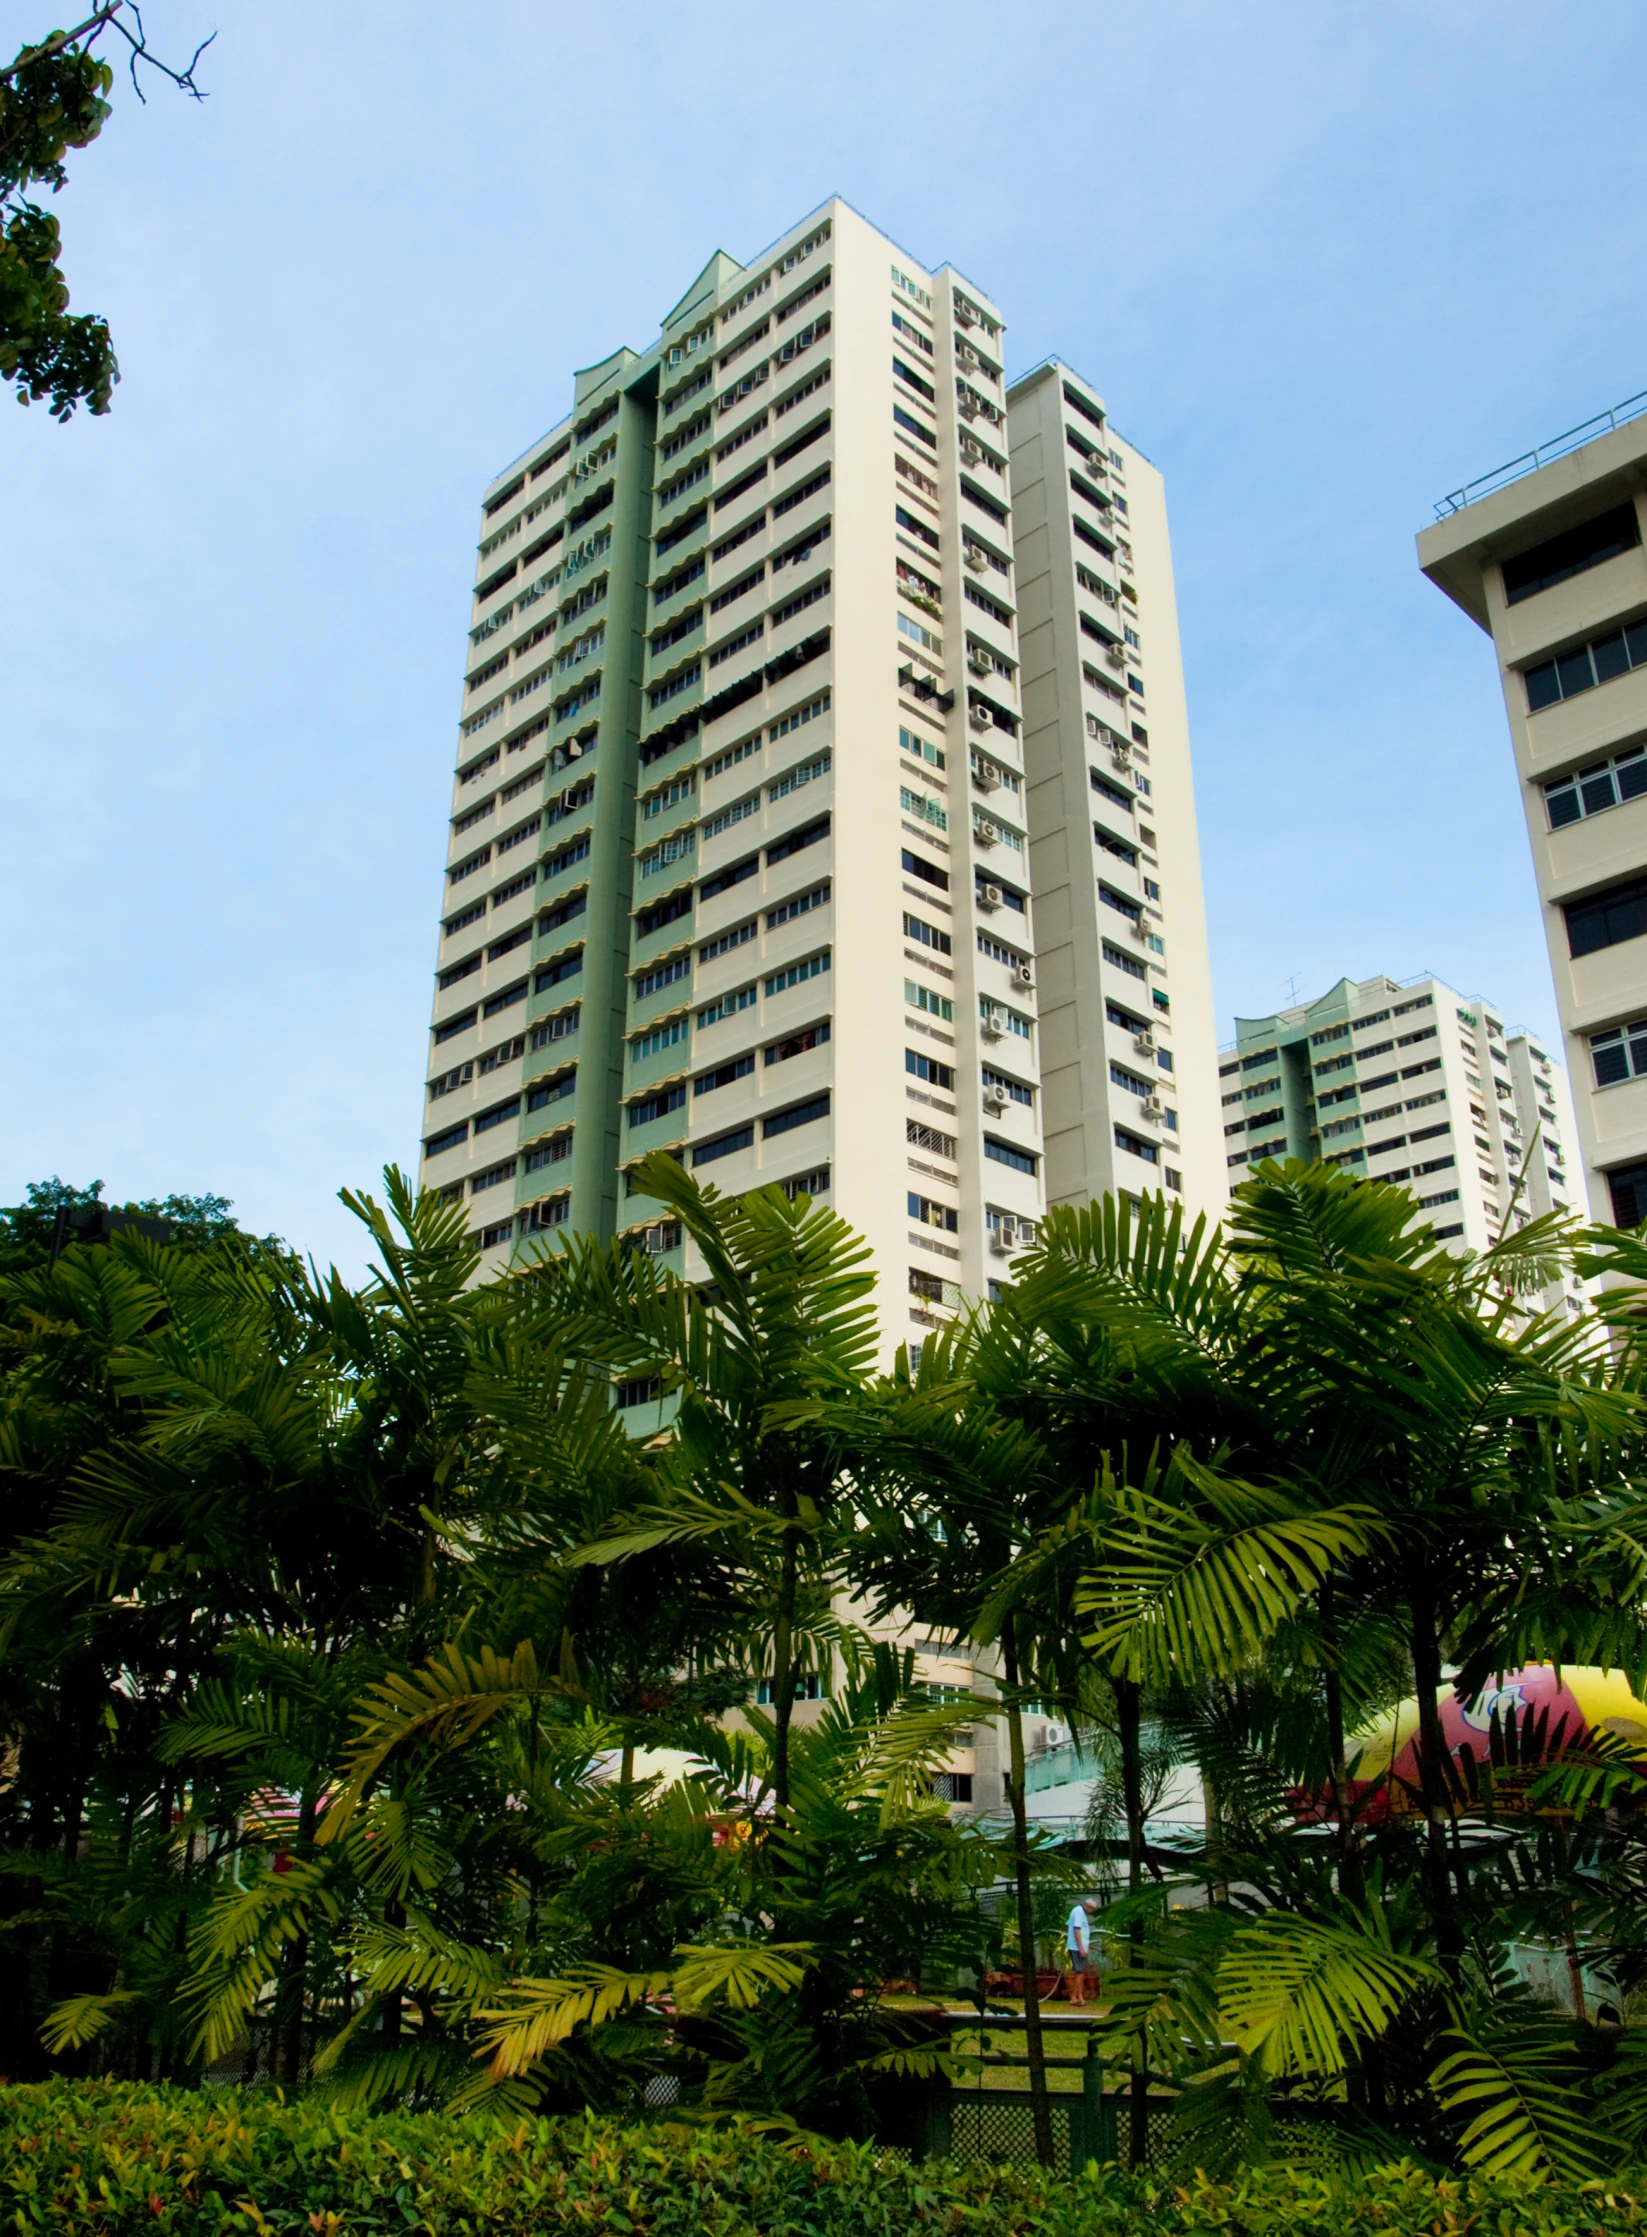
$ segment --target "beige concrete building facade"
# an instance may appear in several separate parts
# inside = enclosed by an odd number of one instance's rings
[[[1639,398],[1444,500],[1437,522],[1418,536],[1419,561],[1426,574],[1494,641],[1574,1094],[1582,1172],[1575,1176],[1574,1208],[1631,1227],[1647,1216],[1647,557],[1642,536],[1647,447],[1647,398]]]
[[[727,1192],[771,1182],[827,1198],[872,1244],[889,1350],[1006,1278],[1049,1200],[1043,1074],[1048,978],[1056,985],[1053,1197],[1075,1203],[1107,1187],[1164,1188],[1214,1210],[1222,1200],[1214,1050],[1176,613],[1160,475],[1111,429],[1097,393],[1065,367],[1042,367],[1006,395],[1003,309],[953,267],[926,268],[835,199],[746,267],[717,253],[666,317],[649,350],[624,350],[575,376],[573,409],[484,492],[441,918],[423,1144],[423,1180],[467,1205],[490,1265],[562,1227],[624,1233],[691,1273],[678,1228],[631,1178],[641,1156],[662,1148]],[[1036,765],[1026,765],[1023,646],[1035,660]]]
[[[1216,1042],[1186,705],[1163,477],[1114,427],[1098,394],[1067,365],[1053,359],[1014,383],[1009,402],[1032,872],[1037,927],[1047,1199],[1078,1206],[1105,1192],[1165,1187],[1193,1211],[1219,1215],[1227,1194],[1217,1096]]]

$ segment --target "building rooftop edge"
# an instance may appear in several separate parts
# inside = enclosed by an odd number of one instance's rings
[[[1647,389],[1493,469],[1435,502],[1434,509],[1437,520],[1443,520],[1593,440],[1647,414]]]

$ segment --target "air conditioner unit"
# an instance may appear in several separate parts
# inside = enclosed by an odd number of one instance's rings
[[[1034,973],[1032,965],[1027,962],[1021,962],[1013,965],[1011,974],[1014,984],[1023,989],[1032,989],[1034,984]]]
[[[988,562],[980,548],[969,541],[964,547],[964,564],[973,571],[980,573],[987,570]]]
[[[1110,644],[1105,647],[1105,656],[1109,666],[1118,671],[1125,667],[1127,656],[1124,645]]]
[[[1159,1095],[1152,1094],[1142,1099],[1140,1106],[1141,1115],[1146,1119],[1158,1122],[1163,1118],[1165,1107]]]
[[[977,315],[971,306],[957,299],[955,305],[955,316],[957,324],[965,328],[970,328],[977,323]]]
[[[981,732],[987,731],[991,726],[992,719],[987,710],[981,706],[973,705],[968,713],[972,729]]]
[[[975,369],[979,363],[978,352],[968,343],[963,341],[957,344],[956,353],[958,361],[969,370]]]
[[[1004,1090],[997,1087],[988,1087],[983,1090],[982,1105],[985,1112],[993,1116],[1002,1116],[1007,1109],[1008,1099]]]
[[[968,654],[968,666],[975,674],[986,675],[992,672],[993,664],[987,655],[981,651],[974,649]]]
[[[1118,739],[1112,739],[1110,745],[1113,764],[1123,774],[1130,772],[1131,767],[1132,751],[1130,744]]]
[[[977,888],[977,900],[984,909],[993,911],[1001,906],[1004,898],[1002,889],[998,884],[986,883]]]
[[[986,758],[975,756],[972,763],[972,780],[982,791],[989,792],[998,788],[1002,774],[995,764]]]
[[[962,457],[969,465],[976,466],[982,463],[984,455],[982,447],[970,433],[963,432],[959,439],[959,447]]]
[[[1042,1736],[1043,1747],[1048,1751],[1059,1748],[1067,1744],[1070,1738],[1070,1728],[1060,1722],[1050,1721],[1043,1727]]]
[[[1004,1010],[990,1009],[981,1014],[980,1029],[985,1038],[996,1040],[1001,1038],[1007,1030],[1007,1019]]]
[[[1156,1051],[1157,1045],[1153,1032],[1146,1030],[1135,1035],[1133,1044],[1136,1052],[1145,1055],[1153,1055]]]
[[[974,820],[974,833],[979,843],[985,846],[992,846],[999,841],[999,828],[990,818],[979,817]]]
[[[1017,1238],[1015,1224],[1007,1219],[989,1230],[989,1245],[991,1252],[997,1255],[1004,1255],[1016,1248]]]
[[[980,402],[969,392],[963,392],[958,398],[958,409],[964,419],[970,420],[978,416]]]

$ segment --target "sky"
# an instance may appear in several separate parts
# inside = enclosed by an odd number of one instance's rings
[[[1168,484],[1220,1033],[1342,977],[1433,971],[1546,1036],[1556,1020],[1522,814],[1489,641],[1417,573],[1412,542],[1441,494],[1647,386],[1647,291],[1641,286],[1647,12],[1637,0],[1388,0],[1376,9],[1288,0],[975,4],[706,5],[150,0],[150,43],[175,59],[214,29],[199,105],[154,82],[145,108],[117,84],[112,119],[56,199],[74,308],[109,316],[124,375],[108,416],[59,424],[0,395],[0,519],[11,556],[0,606],[1,1203],[33,1179],[104,1180],[110,1199],[219,1191],[246,1224],[357,1271],[365,1256],[336,1192],[416,1159],[433,953],[480,488],[570,407],[572,369],[654,337],[659,319],[717,246],[744,262],[834,192],[930,266],[951,259],[1004,307],[1010,374],[1056,351],[1089,378]],[[0,0],[0,26],[16,48],[58,18]]]

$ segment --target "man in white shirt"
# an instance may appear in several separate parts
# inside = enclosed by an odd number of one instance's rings
[[[1094,1898],[1082,1898],[1071,1908],[1066,1927],[1066,1964],[1069,2002],[1073,2006],[1083,2006],[1086,2000],[1086,1981],[1092,1970],[1090,1920],[1099,1908]]]

